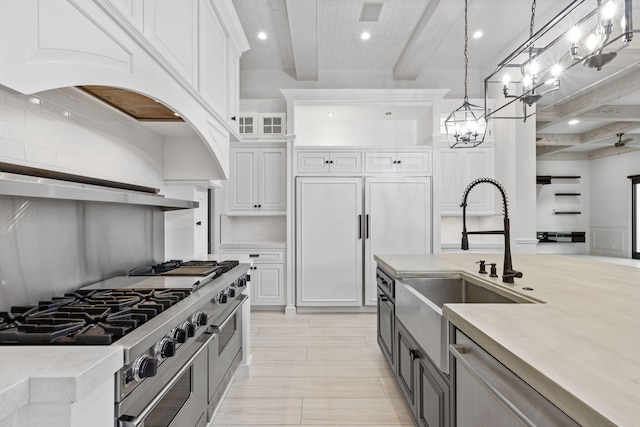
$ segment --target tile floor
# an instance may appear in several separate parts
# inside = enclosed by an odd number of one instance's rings
[[[251,319],[253,361],[250,378],[234,380],[211,425],[216,426],[284,426],[289,425],[322,426],[414,426],[412,419],[378,347],[376,339],[376,313],[340,314],[299,314],[286,316],[281,312],[253,311]]]

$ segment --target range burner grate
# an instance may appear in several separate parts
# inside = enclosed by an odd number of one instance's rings
[[[109,345],[191,294],[190,290],[144,289],[127,289],[125,290],[82,290],[48,301],[42,301],[32,306],[13,306],[10,313],[0,311],[0,344],[70,344]]]

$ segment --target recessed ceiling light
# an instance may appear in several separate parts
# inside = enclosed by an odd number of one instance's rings
[[[259,32],[258,34],[258,38],[262,40],[266,40],[267,38],[267,34],[264,32]]]
[[[479,30],[473,33],[473,38],[476,39],[481,38],[483,36],[483,32]]]
[[[38,105],[42,102],[41,101],[39,98],[35,97],[30,97],[29,100],[29,102],[33,104]]]
[[[370,33],[365,31],[361,33],[361,38],[362,40],[366,40],[370,39],[371,36]]]
[[[335,113],[333,112],[328,112],[328,116],[334,116]]]
[[[173,115],[177,117],[180,117],[180,114],[176,112],[174,112]]]
[[[567,124],[571,125],[575,125],[579,123],[581,121],[577,119],[573,119],[567,122],[569,123]]]

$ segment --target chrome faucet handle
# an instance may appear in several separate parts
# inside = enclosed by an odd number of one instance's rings
[[[490,273],[489,277],[498,277],[497,272],[496,263],[490,263]]]
[[[479,273],[482,274],[487,274],[485,263],[485,260],[481,260],[476,262],[478,264],[480,264],[479,269]]]

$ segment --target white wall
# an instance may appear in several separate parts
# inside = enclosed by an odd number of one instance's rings
[[[561,179],[552,179],[551,184],[536,186],[537,200],[537,231],[582,231],[586,233],[586,243],[564,243],[560,244],[538,243],[538,252],[545,253],[589,253],[590,199],[590,162],[586,160],[537,160],[536,165],[536,175],[547,175],[580,176],[580,179],[565,180]],[[580,211],[581,215],[555,215],[553,211]],[[555,193],[580,193],[580,196],[556,196]]]
[[[590,191],[591,195],[590,204],[591,253],[595,254],[624,257],[631,257],[631,181],[626,176],[640,174],[640,151],[636,151],[618,155],[606,157],[590,161]]]
[[[91,96],[77,89],[71,88],[47,91],[31,96],[22,95],[0,85],[0,161],[15,164],[157,188],[164,189],[163,165],[163,137],[142,126],[134,120],[102,103]],[[40,104],[32,103],[39,98]]]

